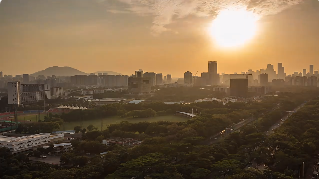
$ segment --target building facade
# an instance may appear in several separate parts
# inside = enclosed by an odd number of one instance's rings
[[[230,96],[239,97],[247,97],[248,89],[248,78],[244,79],[230,79]]]
[[[158,73],[157,75],[156,73],[156,85],[163,85],[163,78],[162,73]]]
[[[22,152],[33,149],[58,140],[63,140],[64,136],[64,134],[60,134],[52,135],[49,133],[39,133],[41,134],[29,135],[31,136],[14,137],[0,136],[0,147],[4,147],[9,149],[12,153],[17,153]]]
[[[192,83],[192,81],[193,77],[191,72],[188,71],[184,73],[184,84],[189,85],[193,84]]]
[[[151,93],[152,81],[150,77],[144,77],[142,71],[138,71],[140,72],[136,72],[135,76],[132,76],[128,78],[128,90],[132,93],[136,94],[145,93]]]

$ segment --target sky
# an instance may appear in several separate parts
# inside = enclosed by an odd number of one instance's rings
[[[218,73],[229,73],[266,68],[267,64],[274,64],[276,69],[278,61],[282,63],[287,73],[309,69],[309,65],[313,63],[315,71],[319,69],[319,0],[313,0],[155,0],[2,0],[0,7],[0,70],[7,74],[15,74],[33,73],[52,66],[69,66],[88,73],[99,71],[113,71],[128,75],[133,74],[135,70],[141,69],[145,71],[170,74],[174,77],[182,77],[184,72],[190,71],[194,74],[207,71],[207,61],[218,61]],[[236,7],[243,7],[259,15],[258,30],[254,38],[244,45],[236,48],[229,49],[218,46],[211,37],[207,30],[220,11],[231,6]]]

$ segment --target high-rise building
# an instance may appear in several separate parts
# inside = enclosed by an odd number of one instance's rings
[[[171,74],[167,74],[167,83],[170,84],[172,80]]]
[[[268,74],[268,82],[272,82],[273,79],[276,79],[276,70],[275,72],[274,68],[272,64],[268,64],[267,67],[266,72],[264,72]]]
[[[263,73],[265,74],[260,74],[259,77],[260,82],[259,80],[259,82],[261,86],[267,86],[269,81],[268,80],[268,74],[267,74]]]
[[[143,76],[143,70],[141,69],[137,71],[135,71],[135,77],[142,78]]]
[[[282,63],[278,63],[278,77],[276,78],[281,79],[285,79],[284,66],[283,68]]]
[[[156,85],[156,73],[152,72],[145,72],[143,76],[144,77],[149,77],[151,81],[151,85],[154,86]]]
[[[219,83],[219,77],[217,73],[217,61],[209,61],[208,63],[208,67],[209,81],[209,85],[218,85]]]
[[[318,71],[314,71],[314,75],[318,76]]]
[[[201,73],[201,85],[204,86],[210,85],[209,77],[209,73],[208,72],[205,72]]]
[[[313,65],[310,65],[310,71],[309,72],[311,77],[313,74]]]
[[[163,83],[163,78],[162,73],[158,73],[157,75],[156,73],[156,85],[162,85]]]
[[[184,73],[184,84],[188,84],[188,85],[192,84],[192,79],[193,77],[191,72],[188,71]]]
[[[98,83],[98,76],[93,73],[91,73],[88,77],[88,85],[90,85],[94,86],[98,84],[97,81]]]
[[[23,83],[29,83],[30,79],[29,78],[29,74],[23,74]]]
[[[230,96],[241,97],[247,97],[248,89],[248,78],[246,79],[230,79]]]
[[[316,87],[317,87],[317,83],[318,79],[316,76],[312,76],[308,78],[307,81],[307,86]]]
[[[306,74],[306,69],[303,69],[303,71],[302,76],[306,76],[307,72]]]
[[[143,77],[143,71],[136,71],[136,75],[128,78],[128,90],[132,93],[150,93],[151,91],[151,86],[152,86],[151,82],[151,78],[149,77]]]
[[[8,104],[20,105],[21,103],[21,98],[22,88],[20,82],[16,81],[17,82],[9,82],[7,83],[8,97]]]
[[[208,64],[208,73],[213,74],[217,74],[217,61],[209,61]]]
[[[0,78],[4,77],[3,76],[3,72],[1,70],[0,72]]]

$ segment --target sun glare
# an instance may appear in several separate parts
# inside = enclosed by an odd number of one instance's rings
[[[213,37],[217,44],[223,47],[236,47],[244,44],[253,38],[256,32],[257,28],[257,22],[259,18],[257,15],[244,9],[227,9],[219,12],[215,20],[213,21],[209,30],[210,35]]]

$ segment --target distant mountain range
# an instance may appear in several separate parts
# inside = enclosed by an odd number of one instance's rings
[[[49,76],[55,75],[56,76],[66,76],[83,75],[88,75],[88,73],[83,72],[71,67],[61,67],[55,66],[47,68],[44,70],[40,71],[30,75],[36,77],[40,75]],[[95,72],[95,74],[100,73],[108,73],[108,75],[117,75],[121,74],[116,72],[110,71],[97,71],[99,72]]]

